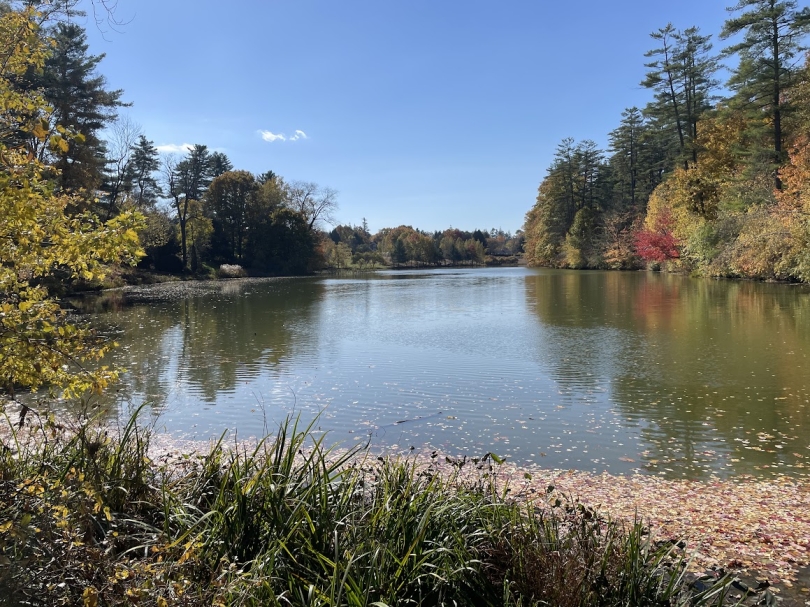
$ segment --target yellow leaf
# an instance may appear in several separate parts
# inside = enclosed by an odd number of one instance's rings
[[[32,133],[36,138],[40,140],[44,140],[47,136],[48,132],[47,131],[47,123],[43,124],[41,121],[33,128]]]
[[[98,591],[92,586],[88,586],[83,592],[83,603],[84,607],[98,607]]]

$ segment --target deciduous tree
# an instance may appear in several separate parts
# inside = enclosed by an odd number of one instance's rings
[[[247,252],[246,245],[248,239],[250,207],[256,204],[259,185],[252,174],[246,171],[229,171],[220,175],[213,180],[205,196],[205,213],[211,218],[213,225],[214,255],[222,261],[242,263]]]
[[[87,368],[104,355],[111,344],[88,328],[75,324],[43,285],[54,276],[70,279],[94,279],[104,274],[104,264],[116,261],[134,262],[139,253],[136,216],[124,214],[103,223],[89,213],[69,216],[65,209],[75,202],[67,194],[54,194],[54,185],[45,179],[43,165],[31,156],[27,141],[58,144],[44,127],[51,118],[46,100],[36,92],[18,90],[15,80],[24,73],[40,70],[44,63],[46,43],[38,34],[37,13],[29,10],[0,13],[0,47],[4,60],[0,64],[0,134],[13,129],[22,130],[20,139],[2,137],[0,141],[0,304],[0,393],[12,396],[19,390],[46,387],[63,390],[67,396],[77,396],[88,390],[100,391],[115,374],[105,367]],[[34,111],[39,119],[20,122],[15,109]]]
[[[293,210],[301,214],[305,219],[310,230],[314,230],[319,223],[334,223],[334,214],[337,210],[338,206],[337,198],[338,194],[336,190],[328,187],[323,187],[313,182],[296,181],[289,184],[288,188],[286,205]]]

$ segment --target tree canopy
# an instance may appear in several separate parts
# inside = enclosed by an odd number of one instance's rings
[[[42,70],[46,63],[48,42],[39,30],[36,12],[29,10],[0,13],[0,46],[4,51],[0,81],[0,97],[4,110],[0,116],[0,216],[4,217],[0,225],[0,392],[13,396],[19,389],[35,389],[45,386],[74,397],[88,390],[100,391],[115,372],[93,362],[103,357],[110,343],[87,328],[72,322],[68,314],[51,295],[47,286],[49,280],[91,280],[103,275],[107,262],[135,262],[139,253],[137,230],[139,222],[138,216],[127,212],[103,223],[90,213],[68,214],[68,208],[77,204],[75,199],[47,177],[47,167],[31,153],[35,146],[44,145],[59,153],[69,146],[65,129],[50,128],[57,114],[51,112],[44,95],[34,90],[20,90],[18,84],[26,73]]]
[[[808,65],[801,66],[804,39],[810,31],[810,8],[799,9],[794,0],[741,0],[729,9],[730,15],[722,29],[721,38],[736,40],[719,55],[712,55],[712,39],[694,27],[679,29],[670,23],[650,34],[655,46],[646,54],[648,74],[642,84],[651,90],[653,97],[646,107],[625,109],[618,127],[609,134],[610,150],[600,152],[590,141],[563,140],[539,188],[535,204],[526,217],[526,259],[532,265],[625,269],[652,266],[706,275],[807,281],[810,277],[808,263],[810,226],[803,203],[807,136],[810,127]],[[716,69],[721,58],[734,59],[726,98],[717,96]]]

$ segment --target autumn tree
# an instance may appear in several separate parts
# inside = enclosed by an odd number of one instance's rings
[[[656,216],[653,225],[640,230],[635,234],[634,242],[637,253],[643,260],[661,263],[671,259],[676,259],[680,257],[679,243],[673,232],[674,221],[670,212],[666,211]]]
[[[132,189],[132,173],[131,164],[136,144],[138,140],[142,135],[140,127],[125,115],[112,124],[106,146],[106,157],[102,188],[104,192],[102,198],[106,208],[105,212],[108,219],[118,212],[123,197],[129,194]]]
[[[47,280],[56,277],[90,280],[103,276],[106,263],[121,261],[134,262],[138,255],[138,217],[125,213],[104,223],[89,213],[69,216],[65,210],[76,202],[65,192],[54,193],[55,185],[45,178],[45,168],[31,153],[30,141],[55,151],[66,149],[61,136],[48,134],[52,117],[46,100],[40,91],[21,91],[16,85],[21,75],[40,72],[45,64],[49,44],[40,34],[35,10],[26,10],[0,13],[0,98],[3,102],[0,114],[0,225],[0,392],[13,398],[19,390],[45,387],[62,390],[66,396],[77,396],[88,390],[100,391],[114,375],[113,371],[95,364],[112,345],[89,329],[73,322],[44,286]],[[21,133],[22,137],[7,136],[10,131]]]

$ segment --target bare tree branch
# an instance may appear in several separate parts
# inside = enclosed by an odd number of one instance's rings
[[[131,182],[130,165],[134,146],[142,133],[142,127],[130,119],[129,115],[123,115],[114,122],[110,129],[110,135],[107,141],[107,163],[109,175],[107,187],[107,215],[108,219],[113,215],[118,205],[119,199],[128,189],[128,181]]]
[[[294,181],[287,186],[287,206],[300,213],[306,220],[310,230],[321,224],[334,224],[335,220],[334,214],[338,208],[338,192],[334,188],[320,186],[315,182]]]

